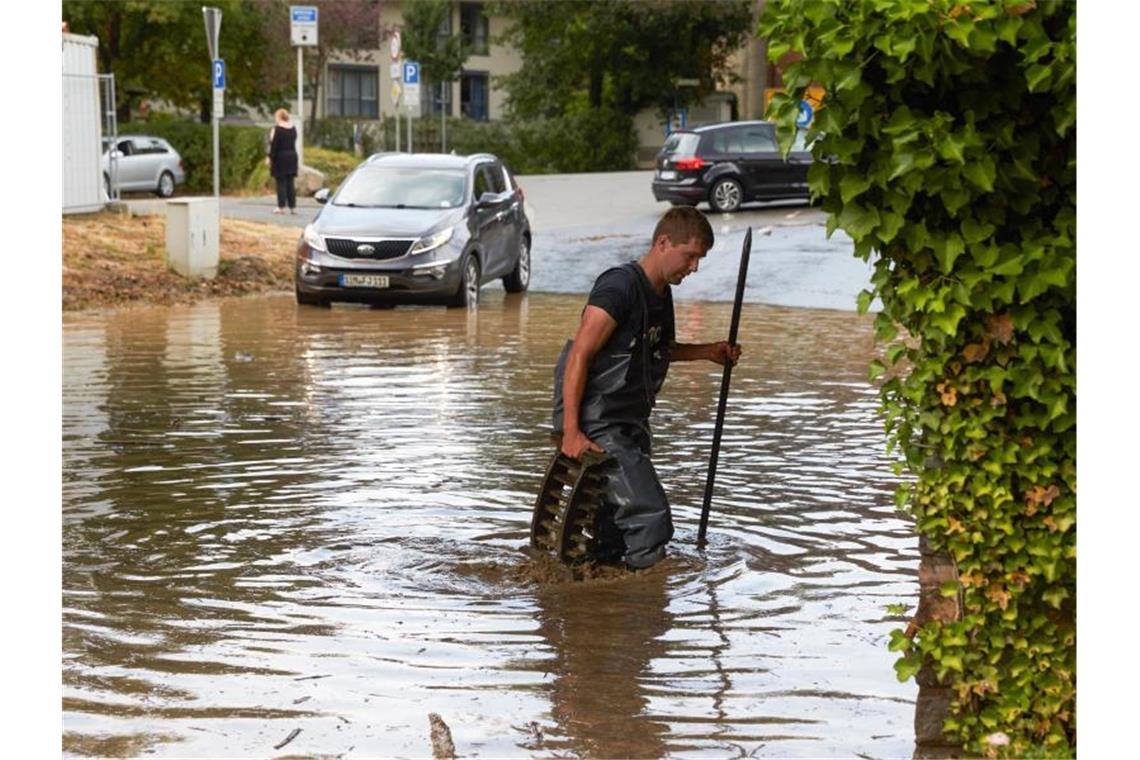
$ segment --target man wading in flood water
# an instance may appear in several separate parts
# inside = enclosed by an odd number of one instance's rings
[[[710,224],[702,213],[691,207],[674,207],[657,223],[649,250],[640,260],[604,271],[595,281],[574,339],[565,346],[555,369],[553,425],[556,434],[561,434],[560,452],[578,460],[585,452],[605,452],[614,458],[602,466],[606,491],[603,523],[598,560],[621,560],[634,569],[647,568],[664,558],[666,542],[674,535],[670,507],[650,459],[651,443],[649,416],[671,361],[709,360],[719,364],[740,359],[740,347],[724,341],[701,344],[676,344],[673,306],[670,287],[695,272],[715,240]]]

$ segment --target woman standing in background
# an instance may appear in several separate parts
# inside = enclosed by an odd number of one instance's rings
[[[275,124],[270,133],[268,159],[272,175],[276,180],[277,205],[274,214],[284,214],[287,206],[290,214],[296,214],[295,178],[298,172],[298,155],[296,149],[297,131],[291,124],[289,112],[282,107],[275,112]]]

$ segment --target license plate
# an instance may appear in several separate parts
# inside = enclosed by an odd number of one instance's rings
[[[384,275],[362,274],[342,274],[339,278],[340,286],[345,287],[385,288],[389,287],[389,277]]]
[[[676,172],[673,170],[661,170],[659,173],[659,178],[665,180],[672,180],[676,178]]]

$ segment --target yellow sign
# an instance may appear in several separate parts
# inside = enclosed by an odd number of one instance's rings
[[[810,85],[805,92],[804,99],[812,109],[814,111],[818,111],[822,106],[825,95],[825,89],[817,85]],[[766,88],[764,92],[764,110],[766,114],[772,98],[776,93],[786,92],[786,88],[780,87],[775,88]]]

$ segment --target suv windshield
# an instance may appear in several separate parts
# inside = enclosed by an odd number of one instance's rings
[[[465,172],[458,170],[387,167],[366,167],[355,172],[347,179],[334,198],[333,205],[342,206],[414,208],[452,208],[463,204],[465,185]]]

